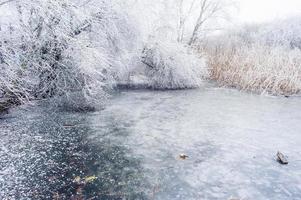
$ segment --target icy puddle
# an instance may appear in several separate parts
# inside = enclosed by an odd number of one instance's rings
[[[214,200],[242,199],[247,200],[288,200],[301,199],[301,98],[275,98],[242,93],[234,90],[211,87],[207,89],[163,92],[157,91],[123,91],[115,95],[103,111],[88,113],[55,112],[43,106],[30,106],[15,109],[4,119],[0,120],[0,199],[128,199],[199,200],[203,199]],[[289,165],[281,165],[274,160],[278,150],[288,156]],[[189,156],[186,160],[179,158],[180,153]]]

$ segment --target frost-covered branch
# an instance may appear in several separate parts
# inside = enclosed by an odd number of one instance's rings
[[[103,99],[107,96],[106,92],[118,77],[121,70],[127,67],[127,54],[131,54],[134,46],[136,35],[135,30],[127,16],[113,7],[109,1],[89,1],[89,5],[85,0],[85,6],[79,7],[81,1],[60,1],[56,0],[50,1],[39,0],[35,1],[25,0],[21,2],[17,1],[12,3],[11,8],[17,17],[4,22],[0,34],[1,39],[0,48],[1,61],[0,66],[0,92],[7,96],[12,95],[21,101],[25,101],[35,98],[41,98],[54,97],[62,99],[66,102],[90,104],[102,103]]]
[[[1,6],[8,3],[15,1],[18,1],[16,0],[5,0],[7,1],[0,2],[0,6]]]

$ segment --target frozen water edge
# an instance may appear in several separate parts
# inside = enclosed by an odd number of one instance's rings
[[[117,82],[116,86],[117,88],[122,90],[126,89],[135,90],[143,90],[150,89],[166,91],[167,90],[161,87],[156,87],[149,77],[146,76],[144,71],[144,74],[140,74],[138,75],[136,74],[132,76],[130,76],[128,80],[124,81]],[[192,87],[188,86],[184,87],[177,87],[171,88],[168,90],[178,90],[191,89],[202,88],[207,87],[207,82],[203,80],[200,79],[199,84],[197,87]]]
[[[129,79],[130,80],[124,81],[117,83],[117,88],[120,89],[149,89],[151,88],[151,84],[149,78],[144,75],[137,75],[133,76],[130,76]]]
[[[265,200],[288,200],[301,198],[301,125],[300,98],[283,98],[259,96],[221,88],[209,87],[204,89],[194,90],[166,91],[122,91],[115,95],[103,111],[86,114],[49,112],[50,110],[37,106],[25,110],[17,109],[5,120],[0,122],[1,150],[0,197],[18,194],[22,196],[32,184],[28,178],[40,184],[34,184],[36,192],[30,191],[28,199],[37,193],[44,197],[57,190],[67,196],[72,193],[72,177],[78,175],[82,176],[94,174],[106,183],[97,183],[96,188],[87,191],[88,198],[97,190],[105,191],[109,190],[115,194],[122,194],[126,197],[134,199],[206,199],[210,200],[235,198]],[[274,161],[278,149],[288,156],[289,165],[283,166]],[[180,153],[188,154],[190,158],[184,161],[177,158]],[[55,184],[48,188],[49,177],[57,177]],[[68,129],[61,126],[67,123],[77,125]],[[42,168],[44,162],[49,163],[51,161],[54,166]],[[54,172],[50,176],[47,171]],[[99,197],[106,198],[102,193]],[[119,184],[124,186],[114,188]],[[113,195],[112,199],[120,197]],[[81,159],[75,159],[74,155]]]

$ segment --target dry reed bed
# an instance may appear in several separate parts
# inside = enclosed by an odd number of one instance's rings
[[[206,49],[208,60],[208,65],[211,79],[216,81],[223,86],[234,87],[243,90],[261,93],[267,93],[275,95],[292,95],[300,93],[301,89],[301,50],[297,48],[293,49],[285,47],[273,47],[259,44],[243,45],[236,45],[238,44],[230,46],[215,46],[214,48]]]

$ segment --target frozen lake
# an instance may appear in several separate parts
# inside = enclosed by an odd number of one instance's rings
[[[126,199],[201,200],[241,199],[248,200],[286,200],[301,199],[301,97],[285,98],[253,95],[230,89],[223,89],[209,86],[205,89],[173,91],[122,90],[114,95],[103,111],[88,113],[58,112],[44,106],[26,106],[15,109],[0,122],[0,199],[72,199],[117,199]],[[274,161],[278,150],[288,156],[289,164],[284,166]],[[97,179],[84,185],[76,183],[75,177],[97,176]],[[185,160],[178,159],[182,152],[190,157]]]

